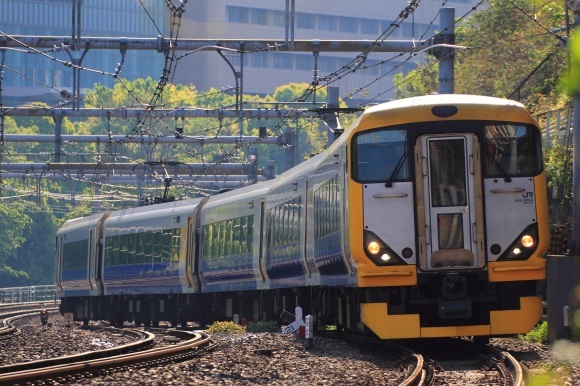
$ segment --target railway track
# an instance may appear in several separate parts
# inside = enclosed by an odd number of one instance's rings
[[[521,366],[514,357],[507,353],[485,345],[476,344],[470,341],[462,339],[444,339],[440,340],[413,342],[413,349],[421,352],[424,359],[420,379],[409,380],[412,385],[474,384],[487,384],[511,386],[523,386],[523,371]]]
[[[349,335],[336,333],[330,334],[324,332],[322,336],[346,340],[355,344],[362,344],[367,349],[375,350],[377,356],[383,356],[390,352],[398,356],[400,363],[398,367],[405,377],[397,382],[401,386],[418,386],[456,384],[487,384],[511,386],[523,386],[523,371],[521,366],[514,357],[508,353],[489,346],[462,339],[441,339],[412,342],[407,345],[381,342],[356,335]]]
[[[43,303],[36,303],[28,305],[8,306],[0,307],[0,339],[3,339],[9,336],[19,335],[19,329],[14,324],[14,322],[23,318],[38,316],[38,310],[42,308],[46,309],[48,313],[56,313],[59,308],[45,308]]]
[[[79,354],[4,366],[0,367],[0,384],[21,384],[33,382],[43,382],[50,384],[55,381],[60,382],[69,382],[79,379],[96,376],[120,370],[134,369],[152,366],[157,366],[165,362],[176,362],[189,359],[214,347],[208,335],[193,332],[173,330],[160,330],[122,329],[123,334],[130,334],[135,337],[135,341],[125,345],[103,350],[86,352]],[[152,347],[154,343],[156,334],[163,334],[170,344],[159,347]]]

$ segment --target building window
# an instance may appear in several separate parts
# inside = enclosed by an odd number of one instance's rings
[[[286,13],[282,11],[273,11],[273,25],[279,27],[285,27],[286,23]]]
[[[298,28],[311,29],[315,29],[315,19],[314,15],[310,14],[302,13],[297,13],[296,16],[296,27]]]
[[[376,35],[379,33],[379,22],[376,20],[365,19],[361,20],[361,33],[365,34]]]
[[[318,24],[318,28],[319,30],[328,31],[336,31],[337,27],[336,24],[336,18],[331,16],[327,16],[321,15],[319,17]]]
[[[357,33],[358,31],[358,19],[349,17],[342,17],[339,19],[340,23],[340,31],[342,32]]]
[[[267,67],[267,53],[252,53],[250,57],[251,59],[251,65],[254,67]]]
[[[237,23],[248,23],[249,21],[249,13],[247,8],[230,6],[229,7],[228,5],[226,9],[228,22]]]
[[[382,21],[381,24],[381,30],[380,32],[386,31],[388,30],[394,32],[388,36],[392,37],[399,36],[400,36],[400,32],[401,28],[394,28],[396,27],[392,26],[393,22],[391,21]]]
[[[302,70],[306,71],[309,70],[313,70],[313,60],[312,55],[297,55],[295,56],[296,62],[296,69],[298,70]]]
[[[322,71],[331,72],[336,70],[335,59],[336,58],[330,57],[319,57],[319,69]]]
[[[251,12],[251,23],[254,24],[263,25],[267,25],[267,12],[266,10],[258,9],[252,9]]]
[[[283,69],[292,69],[293,67],[292,60],[292,56],[291,55],[283,54],[279,54],[274,56],[274,68]]]

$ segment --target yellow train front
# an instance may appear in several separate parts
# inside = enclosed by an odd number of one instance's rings
[[[347,133],[349,146],[348,201],[348,234],[351,256],[362,295],[359,316],[363,324],[382,339],[443,337],[452,336],[496,336],[528,332],[542,317],[542,300],[549,235],[546,184],[541,151],[541,134],[536,123],[524,107],[517,102],[487,97],[460,95],[434,95],[391,102],[368,109]]]

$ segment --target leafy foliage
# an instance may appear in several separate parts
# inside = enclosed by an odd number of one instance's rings
[[[483,95],[510,98],[520,100],[529,107],[533,107],[541,99],[558,89],[559,80],[565,73],[567,49],[563,44],[564,39],[551,33],[549,29],[563,26],[563,3],[551,0],[540,4],[532,0],[487,0],[485,7],[457,25],[455,31],[457,45],[467,47],[465,50],[455,49],[455,93]],[[424,95],[437,90],[437,61],[431,57],[427,57],[424,64],[405,76],[398,75],[395,79],[397,97]]]
[[[274,321],[269,321],[265,322],[249,322],[246,326],[246,331],[248,332],[252,332],[256,333],[261,332],[280,332],[280,327],[278,323]]]
[[[519,339],[535,343],[548,343],[548,325],[546,321],[543,321],[531,331],[525,335],[519,335]]]
[[[235,323],[228,321],[220,321],[212,324],[206,331],[208,333],[240,333],[245,331],[244,327]]]

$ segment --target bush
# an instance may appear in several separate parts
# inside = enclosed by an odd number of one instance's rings
[[[222,332],[229,333],[238,333],[243,332],[245,331],[243,327],[239,325],[229,321],[224,321],[220,322],[216,322],[211,325],[206,331],[208,333],[218,333]]]
[[[267,322],[248,322],[246,327],[246,331],[249,332],[255,332],[253,333],[262,332],[280,332],[280,326],[274,321],[269,321]]]
[[[535,343],[547,343],[548,339],[548,333],[547,322],[543,321],[527,334],[525,335],[519,335],[520,339]]]

